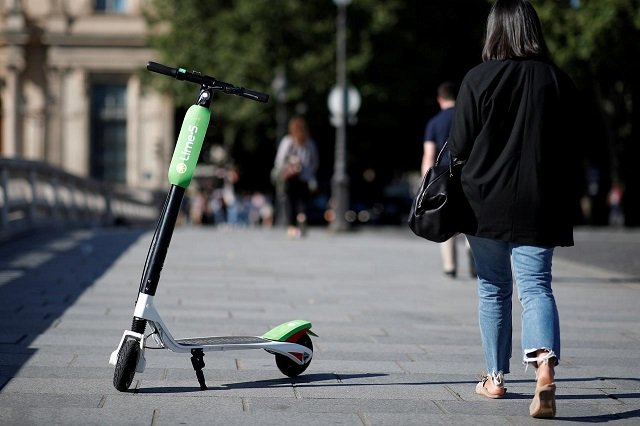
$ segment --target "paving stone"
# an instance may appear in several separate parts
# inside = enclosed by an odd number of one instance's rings
[[[442,410],[432,401],[411,400],[367,399],[354,398],[332,399],[311,399],[307,398],[293,399],[269,398],[254,398],[245,399],[244,404],[250,412],[260,413],[271,411],[282,413],[283,417],[292,412],[300,412],[316,414],[333,413],[397,413],[413,414],[418,413],[441,414]]]
[[[111,392],[113,388],[111,375],[107,380],[103,379],[87,378],[25,378],[19,377],[11,379],[2,389],[2,393],[50,394],[75,395],[81,395],[91,393],[100,393]]]
[[[62,426],[69,425],[77,426],[86,425],[95,426],[102,425],[123,425],[121,424],[147,426],[152,423],[153,417],[153,411],[146,410],[142,407],[137,409],[131,408],[127,410],[117,409],[106,410],[99,408],[85,408],[67,407],[59,408],[49,407],[43,408],[37,407],[23,407],[19,408],[10,408],[0,411],[0,424],[10,426],[17,425],[58,425]]]
[[[88,407],[97,408],[104,403],[105,396],[99,394],[77,395],[54,395],[48,395],[24,393],[2,393],[0,396],[0,406],[7,409],[24,409],[25,407],[54,408],[67,407],[86,408]]]

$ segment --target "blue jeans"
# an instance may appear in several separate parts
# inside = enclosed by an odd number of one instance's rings
[[[560,357],[560,339],[559,318],[556,303],[551,287],[551,278],[552,260],[554,248],[519,244],[471,236],[467,236],[475,259],[478,278],[479,312],[479,320],[482,342],[488,374],[509,373],[509,365],[512,349],[512,300],[513,276],[517,284],[519,299],[523,307],[522,320],[522,341],[523,363],[532,363],[555,358],[556,364]],[[538,358],[535,353],[539,350],[547,350],[546,356]]]

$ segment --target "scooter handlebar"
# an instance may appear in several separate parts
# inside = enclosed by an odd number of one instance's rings
[[[247,89],[241,87],[239,93],[236,93],[240,96],[256,101],[265,103],[268,102],[269,96],[269,95],[259,92]]]
[[[218,80],[213,77],[202,74],[196,71],[189,71],[182,68],[173,68],[165,65],[150,61],[147,65],[147,70],[154,72],[176,78],[177,79],[191,82],[209,87],[215,90],[219,90],[228,94],[232,94],[256,101],[268,103],[269,95],[256,91],[237,86]]]
[[[176,68],[172,68],[155,62],[148,62],[147,65],[147,69],[150,71],[170,76],[176,78],[178,70]]]

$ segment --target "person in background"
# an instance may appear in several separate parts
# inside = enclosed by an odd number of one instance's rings
[[[311,192],[316,189],[316,173],[319,165],[317,146],[311,137],[305,119],[299,116],[295,116],[289,121],[288,134],[284,136],[279,145],[275,159],[274,168],[277,178],[282,180],[286,199],[287,234],[288,238],[298,238],[303,235],[303,231],[307,220],[307,207]]]
[[[453,83],[447,81],[440,84],[437,89],[437,95],[436,99],[440,108],[440,112],[430,119],[426,124],[423,146],[423,154],[421,166],[421,171],[423,177],[429,169],[434,164],[438,154],[441,150],[449,137],[450,130],[455,108],[457,89]],[[457,277],[457,260],[456,235],[450,239],[440,244],[442,261],[442,266],[444,274],[452,278]],[[469,271],[471,276],[475,278],[475,264],[467,243],[467,250],[469,261]],[[440,161],[445,163],[449,161],[448,153],[444,153],[443,157]]]
[[[487,371],[476,387],[476,393],[491,398],[500,398],[505,395],[504,374],[509,373],[512,344],[512,290],[514,277],[522,306],[522,362],[536,368],[536,385],[529,409],[531,417],[550,418],[556,415],[555,386],[555,369],[560,359],[560,330],[558,310],[551,286],[554,246],[573,246],[574,176],[578,168],[575,142],[581,140],[578,122],[578,106],[576,89],[569,77],[551,62],[539,18],[532,4],[526,0],[496,0],[488,17],[482,63],[469,71],[461,84],[449,141],[450,154],[457,160],[467,160],[461,171],[462,188],[477,218],[478,227],[474,235],[467,235],[477,265],[480,331]]]

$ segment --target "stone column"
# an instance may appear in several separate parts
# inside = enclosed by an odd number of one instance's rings
[[[145,136],[140,130],[140,92],[141,87],[139,77],[134,74],[128,79],[126,95],[126,121],[127,125],[126,148],[126,182],[130,185],[140,187],[145,176],[148,172],[144,164],[146,155],[152,155],[152,153],[143,151],[145,150],[143,140]]]
[[[21,100],[20,89],[21,83],[20,72],[18,68],[10,65],[6,71],[4,87],[2,89],[3,127],[3,138],[2,155],[8,157],[13,157],[20,156],[21,146]]]
[[[89,176],[90,130],[90,103],[86,70],[80,69],[74,69],[64,74],[63,85],[63,96],[64,102],[62,106],[63,114],[63,130],[64,138],[62,142],[63,167],[71,173],[84,177]]]
[[[144,156],[142,165],[143,169],[151,174],[148,181],[142,182],[142,187],[165,190],[167,186],[167,171],[175,143],[174,134],[174,122],[173,118],[174,110],[173,103],[171,99],[152,90],[143,90],[140,100],[140,137],[139,142]]]
[[[48,82],[47,129],[47,142],[45,154],[47,161],[54,165],[59,166],[63,166],[63,123],[62,125],[63,115],[62,111],[63,103],[63,83],[62,78],[64,71],[56,67],[49,67],[47,77]]]
[[[42,161],[46,160],[45,155],[46,131],[46,126],[45,101],[46,95],[43,88],[31,81],[25,81],[23,85],[24,99],[24,114],[23,116],[24,128],[22,153],[25,158],[38,161]]]
[[[5,5],[8,12],[5,18],[3,33],[4,37],[6,57],[5,67],[3,71],[4,77],[4,87],[2,87],[3,129],[3,138],[2,155],[10,157],[19,157],[23,155],[22,148],[22,121],[23,111],[22,107],[23,99],[22,90],[23,74],[26,66],[25,51],[25,46],[28,42],[28,35],[21,1],[13,0]]]

